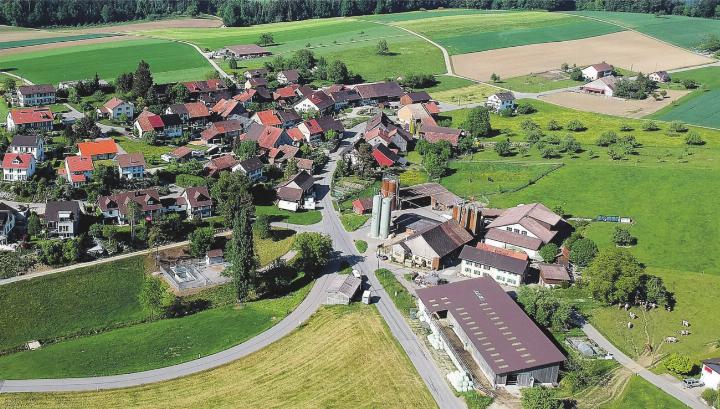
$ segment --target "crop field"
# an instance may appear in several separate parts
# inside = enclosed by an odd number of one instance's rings
[[[135,70],[139,61],[143,59],[149,63],[156,83],[200,79],[213,70],[206,60],[189,45],[160,40],[146,39],[142,40],[131,40],[32,52],[4,56],[0,64],[0,70],[5,70],[27,78],[36,83],[58,83],[59,81],[92,78],[97,72],[102,79],[114,80],[119,73]]]
[[[720,67],[708,67],[699,69],[680,72],[673,74],[673,78],[681,80],[686,79],[691,79],[696,81],[703,85],[700,89],[694,91],[690,94],[664,109],[654,114],[653,118],[670,121],[675,120],[679,120],[698,125],[717,128],[720,128]]]
[[[714,33],[720,35],[720,20],[671,15],[657,16],[650,14],[596,11],[575,11],[568,13],[584,16],[629,28],[689,50],[695,48],[707,34]]]
[[[506,13],[509,11],[499,10],[462,9],[435,9],[437,10],[416,11],[400,13],[395,13],[361,16],[360,19],[386,23],[402,22],[423,19],[454,16],[460,16],[480,14],[495,14]]]
[[[451,56],[456,74],[481,81],[489,81],[492,74],[496,73],[504,79],[556,70],[564,63],[586,66],[601,61],[605,61],[618,67],[632,71],[649,72],[695,66],[715,62],[710,58],[701,56],[632,31],[624,31],[595,37],[550,43],[534,44]]]
[[[288,408],[349,407],[358,408],[395,407],[436,408],[435,403],[409,360],[395,340],[374,307],[357,305],[349,307],[339,306],[321,308],[305,325],[287,337],[247,357],[216,369],[180,379],[141,387],[100,392],[37,394],[0,394],[0,406],[32,408],[88,407],[123,408],[203,408],[211,406],[215,408]],[[318,359],[318,351],[322,351],[323,357]]]
[[[108,37],[113,36],[112,34],[82,34],[80,35],[76,35],[42,38],[11,41],[4,41],[0,42],[0,49],[16,48],[30,46],[74,41]]]
[[[515,12],[511,13],[487,13],[433,18],[401,22],[397,25],[427,36],[445,47],[451,55],[462,54],[523,45],[563,41],[592,37],[622,31],[623,29],[615,25],[597,21],[588,21],[578,17],[554,13],[538,12]]]
[[[239,28],[205,29],[182,29],[154,30],[142,33],[147,36],[188,41],[201,47],[213,50],[230,45],[255,43],[261,33],[272,33],[276,44],[266,47],[275,55],[268,57],[238,62],[238,72],[257,67],[279,55],[289,58],[293,52],[302,49],[309,49],[329,60],[337,59],[343,61],[352,72],[360,74],[365,81],[375,81],[412,73],[445,74],[445,68],[441,51],[434,46],[406,32],[395,27],[350,19],[335,18],[297,22],[278,23]],[[380,38],[387,40],[390,51],[390,55],[377,55],[376,45]],[[422,65],[408,64],[408,60],[423,61]],[[231,71],[226,63],[222,62],[226,71]]]
[[[550,94],[540,96],[541,100],[565,107],[590,112],[634,118],[642,118],[677,103],[681,98],[689,93],[689,91],[683,90],[672,90],[667,90],[667,96],[659,101],[651,97],[641,100],[614,98],[579,92],[569,91]],[[669,120],[681,119],[683,118],[659,118]]]

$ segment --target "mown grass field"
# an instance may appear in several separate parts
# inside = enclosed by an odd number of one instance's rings
[[[501,91],[501,88],[485,84],[473,84],[471,85],[465,86],[452,89],[440,90],[431,94],[433,98],[439,101],[455,105],[460,105],[478,103],[484,103],[488,96]]]
[[[37,45],[83,40],[113,36],[115,34],[101,34],[86,34],[65,36],[42,38],[13,41],[8,41],[0,42],[0,50],[5,49],[23,47]]]
[[[716,20],[672,15],[656,16],[652,14],[596,11],[574,11],[567,13],[584,16],[629,28],[678,46],[688,49],[694,49],[707,34],[714,33],[720,35],[720,21]]]
[[[150,167],[166,163],[160,158],[163,154],[171,152],[175,147],[164,145],[157,146],[149,144],[142,140],[125,137],[117,137],[114,138],[118,145],[128,153],[143,153],[147,163]]]
[[[441,179],[440,183],[450,189],[461,197],[478,199],[487,195],[492,195],[511,190],[520,188],[530,181],[540,177],[545,173],[562,164],[554,163],[539,163],[535,164],[518,162],[514,163],[503,161],[490,162],[486,161],[475,161],[471,158],[466,158],[462,160],[449,162],[449,174]]]
[[[534,11],[533,12],[489,13],[440,17],[399,22],[398,25],[423,34],[444,46],[451,55],[532,44],[579,39],[607,34],[624,30],[618,26],[598,21],[589,21],[578,17],[560,14]]]
[[[533,93],[569,87],[578,86],[583,84],[583,82],[575,81],[568,78],[558,79],[553,79],[540,75],[531,74],[507,79],[503,79],[500,85],[511,90],[521,92],[531,92]]]
[[[261,33],[271,33],[276,44],[266,47],[272,52],[273,56],[238,62],[238,70],[231,70],[223,60],[223,66],[226,71],[236,71],[241,73],[248,68],[256,68],[278,55],[290,58],[295,50],[309,49],[329,60],[338,59],[343,61],[352,72],[360,74],[365,81],[374,81],[401,76],[410,73],[444,74],[445,68],[441,52],[434,46],[398,28],[381,24],[375,24],[348,18],[332,18],[291,22],[277,23],[238,28],[180,29],[153,30],[142,33],[147,36],[188,41],[207,49],[214,50],[230,45],[255,43]],[[376,46],[380,39],[386,39],[391,53],[385,56],[377,55]],[[408,61],[422,61],[422,64],[408,64]]]
[[[356,305],[348,307],[339,306],[322,308],[305,324],[289,336],[245,358],[213,370],[176,380],[134,388],[101,392],[52,394],[0,394],[0,406],[32,408],[81,407],[132,408],[207,408],[288,408],[348,407],[359,408],[394,407],[435,408],[435,403],[409,360],[395,340],[374,307]],[[318,351],[322,351],[322,359],[318,359]]]
[[[5,379],[55,378],[121,374],[164,367],[184,362],[224,350],[241,343],[275,325],[300,304],[312,287],[311,283],[286,296],[247,303],[241,309],[233,305],[205,310],[186,317],[149,322],[96,335],[72,340],[48,346],[36,351],[28,351],[0,357],[0,371]]]
[[[23,344],[31,340],[44,340],[69,335],[82,330],[99,329],[146,318],[137,297],[141,287],[145,271],[144,258],[139,256],[114,262],[111,269],[106,266],[88,267],[62,273],[20,282],[0,287],[0,328],[4,328],[0,336],[0,348],[6,349]]]
[[[5,56],[0,63],[0,69],[22,76],[36,83],[57,83],[61,81],[91,78],[97,73],[102,79],[113,80],[122,72],[134,71],[139,61],[144,60],[149,63],[156,84],[178,81],[202,79],[213,70],[207,61],[189,45],[162,40],[144,39],[138,40],[121,41],[24,53]]]
[[[607,404],[601,405],[599,409],[619,409],[632,408],[655,409],[684,409],[686,406],[671,396],[665,393],[660,389],[638,376],[632,375],[628,383],[619,398],[618,398]]]
[[[320,211],[316,210],[312,210],[295,212],[279,209],[274,205],[268,205],[264,206],[256,206],[255,211],[256,215],[266,214],[270,216],[272,222],[283,222],[291,224],[304,225],[309,225],[319,223],[322,219],[322,215]]]
[[[685,96],[675,103],[655,113],[650,117],[668,121],[679,120],[698,125],[720,128],[720,67],[708,67],[698,69],[674,73],[672,78],[681,80],[690,79],[702,84],[702,87]]]
[[[359,17],[361,19],[386,23],[400,22],[407,21],[431,18],[466,15],[483,14],[494,14],[507,13],[507,11],[501,10],[458,9],[435,9],[437,10],[414,11],[410,12],[370,15]]]

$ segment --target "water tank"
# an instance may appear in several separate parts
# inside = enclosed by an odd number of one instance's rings
[[[373,238],[378,238],[379,236],[380,222],[380,218],[382,202],[382,195],[378,194],[378,195],[373,196],[373,200],[371,220],[371,227],[369,235]]]
[[[392,201],[392,197],[382,198],[382,206],[380,220],[379,237],[382,239],[387,239],[389,232],[390,228]]]

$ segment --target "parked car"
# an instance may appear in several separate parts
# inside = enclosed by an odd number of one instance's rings
[[[379,260],[386,261],[388,260],[388,256],[387,256],[383,254],[378,254],[377,257]]]
[[[703,382],[698,379],[688,378],[683,380],[683,386],[686,388],[691,388],[700,387],[704,386],[704,382]]]

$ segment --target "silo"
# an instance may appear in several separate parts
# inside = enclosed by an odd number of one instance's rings
[[[392,197],[392,209],[393,211],[398,209],[399,193],[398,189],[399,185],[398,180],[394,178],[388,180],[388,190],[389,194],[385,197]]]
[[[391,214],[392,201],[392,197],[382,198],[382,206],[380,220],[379,237],[386,240],[389,234]]]
[[[379,234],[380,224],[380,218],[382,202],[382,194],[378,194],[373,196],[373,200],[371,220],[371,227],[369,235],[373,238],[378,238]]]

